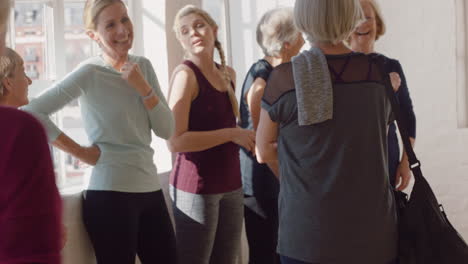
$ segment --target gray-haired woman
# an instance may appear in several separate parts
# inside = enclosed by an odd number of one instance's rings
[[[252,152],[241,147],[240,154],[240,160],[244,194],[244,211],[246,232],[249,246],[249,263],[279,263],[279,259],[276,253],[278,226],[278,198],[279,184],[275,175],[278,176],[278,167],[277,162],[272,162],[267,165],[258,163]],[[240,128],[256,130],[259,122],[261,100],[267,80],[273,68],[283,63],[289,62],[299,51],[304,43],[302,35],[294,25],[292,8],[277,8],[264,13],[257,26],[257,42],[265,56],[252,65],[245,78],[242,89],[240,104]]]
[[[279,229],[278,249],[282,263],[333,263],[337,264],[360,263],[382,264],[395,263],[397,241],[396,214],[391,187],[388,178],[386,133],[388,124],[391,120],[391,108],[374,55],[353,52],[343,43],[363,18],[359,0],[297,0],[295,4],[295,22],[299,29],[305,33],[313,48],[293,58],[292,62],[277,66],[270,75],[263,97],[261,114],[256,138],[258,159],[262,162],[278,160],[280,164]]]

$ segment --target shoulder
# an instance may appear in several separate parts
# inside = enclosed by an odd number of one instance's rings
[[[193,69],[189,66],[183,63],[177,66],[173,71],[172,76],[172,83],[178,86],[184,85],[182,86],[186,87],[192,87],[197,85],[197,79],[196,74]]]
[[[250,70],[252,75],[255,77],[253,78],[261,78],[265,80],[265,82],[268,78],[273,69],[273,68],[268,62],[263,59],[262,59],[253,64]]]
[[[27,112],[9,107],[0,107],[0,123],[6,125],[2,129],[3,133],[5,130],[14,131],[23,131],[32,134],[30,135],[37,134],[42,134],[45,136],[44,130],[41,124],[37,119]]]
[[[271,105],[278,101],[282,96],[290,92],[294,92],[295,90],[294,80],[292,70],[292,62],[288,62],[279,65],[274,68],[269,77],[265,89],[263,99],[266,102]]]
[[[98,72],[104,67],[103,62],[98,56],[94,56],[83,61],[79,64],[77,66],[73,71],[68,74],[67,73],[67,77],[75,77],[72,79],[80,79],[78,78],[83,77],[87,80],[89,80],[89,77],[94,74]]]
[[[400,63],[397,59],[391,58],[379,53],[371,53],[373,54],[369,54],[376,62],[381,61],[384,65],[387,71],[392,72],[401,72],[402,70],[401,64]]]
[[[177,67],[173,70],[172,77],[175,78],[181,78],[193,80],[196,80],[196,75],[193,69],[189,66],[183,63],[176,66]]]
[[[95,69],[100,66],[98,59],[99,58],[93,57],[88,59],[87,59],[78,64],[74,70],[70,73],[81,72],[89,73],[91,72]]]

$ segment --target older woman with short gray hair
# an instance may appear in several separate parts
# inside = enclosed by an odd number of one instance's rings
[[[246,231],[249,244],[249,263],[279,263],[279,259],[275,251],[277,240],[278,221],[277,204],[279,186],[276,176],[278,170],[276,162],[272,162],[267,165],[258,163],[252,153],[242,148],[240,152],[241,169],[245,199],[244,207]],[[278,8],[266,12],[259,21],[256,32],[258,44],[264,53],[264,57],[252,65],[243,84],[240,105],[240,124],[242,128],[256,130],[259,120],[261,98],[269,75],[273,68],[288,61],[299,52],[304,43],[302,36],[294,24],[292,8]]]
[[[313,48],[294,57],[291,62],[277,66],[270,74],[264,93],[256,140],[257,148],[257,159],[261,162],[279,162],[280,176],[278,252],[283,264],[316,264],[332,263],[337,264],[360,263],[385,264],[396,263],[397,243],[396,212],[388,176],[387,156],[387,125],[391,120],[391,107],[378,69],[377,58],[373,55],[352,52],[344,43],[364,17],[358,0],[296,0],[294,12],[295,23],[306,36]]]

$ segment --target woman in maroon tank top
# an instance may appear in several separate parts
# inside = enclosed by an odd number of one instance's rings
[[[238,107],[234,91],[235,71],[225,64],[223,49],[216,37],[218,27],[212,18],[204,11],[193,6],[186,6],[179,11],[175,19],[174,30],[186,54],[186,60],[175,69],[172,78],[169,100],[176,122],[176,130],[168,144],[171,151],[178,153],[170,179],[170,191],[174,206],[179,263],[219,263],[228,264],[235,263],[239,251],[243,217],[243,199],[239,160],[239,145],[249,150],[254,150],[254,132],[236,127],[236,118],[238,114]],[[215,63],[213,57],[215,47],[219,52],[221,59],[221,66]]]

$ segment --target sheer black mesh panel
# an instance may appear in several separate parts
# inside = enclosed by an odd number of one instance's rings
[[[275,67],[271,74],[269,78],[264,92],[263,101],[271,105],[275,103],[282,95],[290,91],[294,90],[294,83],[292,69],[292,63],[288,62]]]
[[[332,81],[334,84],[343,83],[368,82],[380,82],[382,81],[377,62],[383,55],[373,54],[367,55],[359,53],[355,53],[347,56],[327,56],[328,64]],[[268,80],[264,95],[262,100],[272,106],[282,95],[295,89],[291,63],[285,63],[275,67]]]

